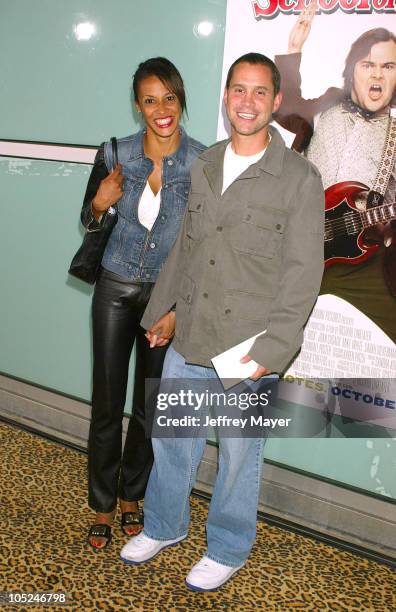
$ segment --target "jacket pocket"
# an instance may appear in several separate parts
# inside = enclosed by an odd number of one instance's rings
[[[203,231],[203,214],[205,199],[201,194],[197,194],[191,193],[188,202],[187,218],[186,231],[187,236],[193,240],[198,240],[202,237]]]
[[[273,209],[258,210],[248,207],[243,216],[242,222],[231,230],[231,241],[233,248],[239,252],[260,256],[260,257],[273,258],[280,248],[285,227],[286,215],[281,211]]]
[[[190,187],[190,181],[181,181],[179,182],[175,182],[172,186],[172,191],[174,195],[176,202],[181,205],[185,208],[189,193]]]
[[[185,325],[191,309],[191,305],[193,302],[196,285],[192,279],[186,275],[183,275],[180,286],[176,307],[176,324],[175,337],[179,339],[183,339]]]
[[[179,295],[189,306],[192,303],[196,286],[194,281],[188,276],[184,273],[180,284]]]
[[[138,192],[143,190],[143,184],[126,176],[122,188],[123,192],[122,196],[117,203],[119,213],[129,221],[136,222],[135,212],[135,203],[140,200],[140,195],[139,197]]]
[[[255,293],[240,291],[230,291],[225,293],[224,306],[224,312],[223,316],[225,333],[228,338],[233,338],[233,345],[241,342],[257,334],[265,331],[268,325],[269,315],[274,297]]]
[[[254,322],[267,323],[269,313],[274,297],[270,295],[265,295],[256,293],[234,290],[234,291],[225,291],[224,308],[224,314],[231,319],[241,320],[241,319]]]

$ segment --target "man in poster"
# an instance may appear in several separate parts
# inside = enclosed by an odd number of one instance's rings
[[[275,57],[284,85],[284,98],[277,119],[287,129],[297,134],[292,147],[305,151],[306,155],[321,171],[325,188],[344,182],[359,182],[372,189],[375,183],[386,143],[390,124],[390,109],[395,97],[396,79],[396,36],[385,28],[376,28],[363,33],[352,45],[345,62],[343,89],[331,87],[321,96],[315,99],[305,100],[301,94],[300,62],[302,48],[309,34],[317,6],[315,2],[311,2],[308,8],[301,14],[289,35],[288,54]],[[356,260],[354,264],[336,263],[326,268],[321,289],[322,294],[330,293],[347,300],[370,318],[395,342],[396,336],[396,238],[391,223],[376,223],[363,233],[363,246],[381,244],[380,248],[366,260]],[[396,166],[393,164],[383,201],[389,211],[388,218],[392,218],[396,196]],[[356,207],[364,212],[368,207],[367,192],[356,199]],[[346,235],[345,242],[352,239]]]
[[[323,223],[324,195],[319,173],[311,163],[287,148],[277,130],[269,126],[274,111],[278,110],[281,100],[279,73],[271,60],[258,53],[249,53],[236,60],[229,70],[224,95],[224,103],[231,126],[231,141],[219,142],[202,154],[192,169],[191,191],[183,227],[158,280],[142,322],[153,345],[167,342],[174,332],[176,319],[175,339],[167,354],[162,378],[179,380],[217,378],[211,363],[212,357],[265,329],[266,333],[258,337],[242,361],[256,360],[257,368],[251,378],[256,381],[268,373],[283,371],[301,346],[304,326],[316,299],[323,271]],[[255,438],[227,438],[219,433],[219,466],[207,522],[207,552],[188,574],[186,584],[190,589],[205,591],[217,589],[245,564],[255,540],[257,511],[262,465],[263,436]],[[155,461],[145,498],[145,530],[122,549],[121,558],[128,563],[141,563],[149,560],[163,549],[186,538],[189,525],[189,497],[206,443],[204,437],[153,440]],[[176,313],[168,312],[176,303]]]

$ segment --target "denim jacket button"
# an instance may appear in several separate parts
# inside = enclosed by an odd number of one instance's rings
[[[150,242],[150,248],[153,249],[157,246],[156,245],[153,241],[151,244]]]
[[[172,166],[174,164],[173,160],[169,159],[171,160],[167,160],[169,161],[167,162],[169,166]]]

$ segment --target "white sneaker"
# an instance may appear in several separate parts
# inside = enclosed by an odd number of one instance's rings
[[[159,553],[163,548],[175,545],[185,539],[188,536],[183,536],[170,540],[155,540],[147,536],[142,532],[131,539],[122,549],[120,555],[123,562],[130,564],[137,564],[142,563],[151,559]]]
[[[197,591],[209,591],[217,589],[233,576],[238,570],[242,568],[244,564],[236,567],[232,567],[224,565],[212,560],[205,555],[190,571],[186,578],[186,584],[188,588]]]

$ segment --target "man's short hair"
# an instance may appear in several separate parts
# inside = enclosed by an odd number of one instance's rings
[[[345,67],[343,72],[344,84],[344,90],[345,94],[350,96],[353,84],[353,76],[356,63],[368,55],[373,46],[378,43],[392,41],[396,44],[396,36],[388,30],[384,28],[374,28],[362,34],[352,45],[345,62]]]
[[[234,69],[238,64],[243,63],[247,63],[255,65],[261,65],[266,66],[270,69],[272,77],[272,81],[274,89],[274,95],[278,94],[280,90],[280,83],[281,79],[279,70],[271,59],[260,53],[250,52],[240,57],[233,62],[228,71],[226,82],[226,88],[228,89],[231,81]]]

